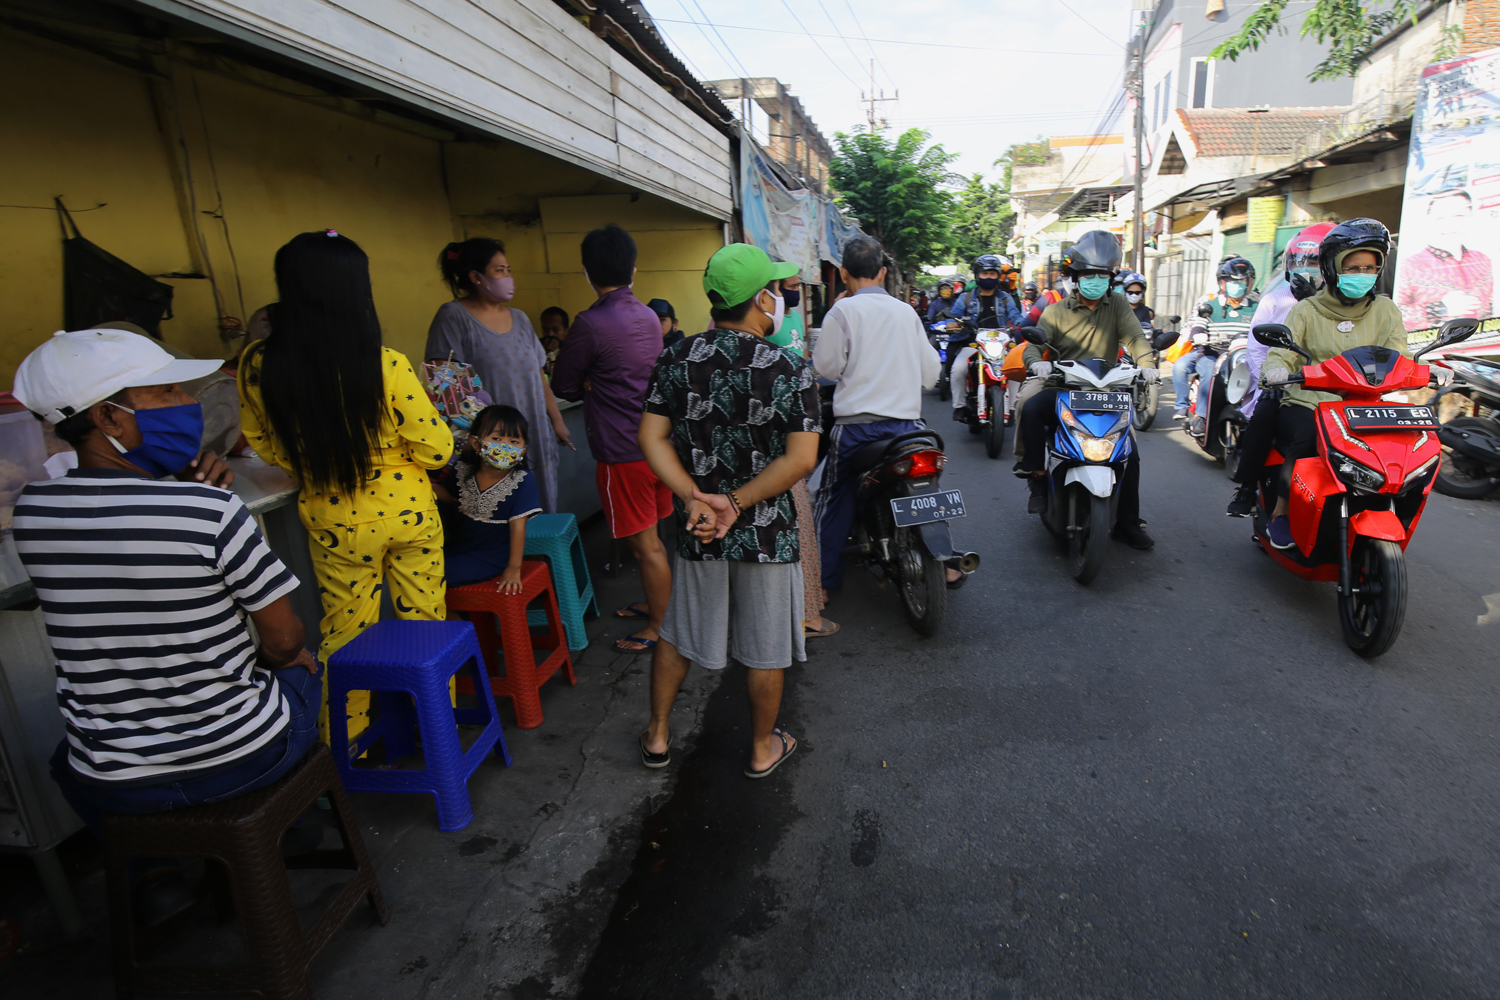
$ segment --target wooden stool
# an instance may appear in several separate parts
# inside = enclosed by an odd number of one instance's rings
[[[493,696],[511,698],[519,728],[535,728],[544,722],[538,690],[560,667],[570,685],[576,684],[566,632],[560,614],[547,564],[538,560],[525,560],[522,565],[522,593],[513,595],[498,593],[496,579],[446,590],[450,617],[464,616],[473,622],[490,676]],[[532,633],[528,624],[527,605],[542,599],[547,623],[545,633]],[[472,686],[466,677],[457,678],[459,693],[472,693]],[[535,649],[549,652],[541,664],[536,664]],[[501,676],[499,652],[503,649],[505,673]]]
[[[140,815],[105,814],[106,871],[116,992],[122,1000],[138,994],[198,997],[257,994],[270,1000],[312,1000],[308,974],[314,959],[342,925],[361,897],[369,900],[383,926],[390,916],[329,749],[320,744],[288,775],[273,785],[224,802]],[[215,859],[225,867],[248,962],[240,967],[169,967],[139,964],[130,887],[130,860],[143,857],[198,857]],[[356,873],[308,933],[303,935],[285,871],[291,868],[351,869]],[[344,847],[283,859],[281,851],[282,834],[325,793],[331,800]]]

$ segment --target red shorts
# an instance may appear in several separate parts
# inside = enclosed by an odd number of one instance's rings
[[[612,538],[624,538],[654,527],[659,520],[670,515],[673,509],[671,490],[657,478],[647,462],[643,461],[613,464],[600,462],[596,464],[596,482],[607,526]]]

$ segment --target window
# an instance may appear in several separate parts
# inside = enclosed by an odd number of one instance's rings
[[[1162,103],[1162,85],[1159,80],[1153,90],[1153,96],[1150,119],[1150,128],[1153,132],[1158,125]]]
[[[1164,77],[1162,88],[1162,104],[1160,124],[1165,124],[1169,117],[1173,105],[1172,82],[1172,74],[1169,70]]]
[[[1191,99],[1191,107],[1196,108],[1212,107],[1212,75],[1211,61],[1205,58],[1197,58],[1192,60],[1192,69],[1193,77]]]

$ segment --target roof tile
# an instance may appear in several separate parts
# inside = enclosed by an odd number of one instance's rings
[[[1293,152],[1297,143],[1316,130],[1320,124],[1337,119],[1347,107],[1300,107],[1296,108],[1272,108],[1262,112],[1257,109],[1229,108],[1177,109],[1177,114],[1200,156],[1212,157],[1262,155],[1285,155]]]

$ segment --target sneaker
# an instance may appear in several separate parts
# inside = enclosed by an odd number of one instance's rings
[[[1257,503],[1257,491],[1253,486],[1239,485],[1236,489],[1234,496],[1228,505],[1226,512],[1227,516],[1238,518],[1244,518],[1253,513]]]
[[[955,406],[952,410],[952,420],[956,422],[967,423],[967,415],[964,407],[960,406]]]
[[[1267,539],[1273,547],[1283,550],[1291,548],[1296,544],[1290,529],[1289,516],[1283,515],[1271,520],[1267,526],[1266,531]]]
[[[1148,550],[1154,547],[1154,539],[1144,531],[1144,522],[1140,521],[1133,522],[1123,522],[1116,525],[1112,536],[1138,550]]]
[[[1173,413],[1172,419],[1175,421],[1182,421],[1187,419],[1188,414],[1186,410],[1178,410]]]
[[[1203,437],[1206,422],[1205,418],[1198,416],[1194,416],[1189,423],[1188,428],[1188,433],[1194,437]]]
[[[1030,494],[1027,509],[1028,514],[1043,514],[1046,510],[1048,501],[1046,479],[1040,476],[1031,479],[1029,483]]]
[[[1022,467],[1021,461],[1018,461],[1013,464],[1012,473],[1015,477],[1024,481],[1029,481],[1032,477],[1032,473]]]

